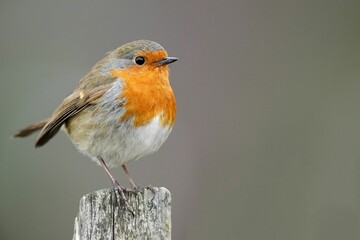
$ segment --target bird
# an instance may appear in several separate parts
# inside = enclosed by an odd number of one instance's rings
[[[168,137],[173,128],[176,116],[176,100],[169,79],[169,69],[168,65],[178,60],[176,57],[169,57],[166,50],[156,42],[148,40],[136,40],[123,45],[109,53],[92,67],[88,73],[80,80],[74,91],[61,102],[50,117],[27,126],[17,132],[13,137],[25,137],[40,130],[35,144],[36,148],[43,146],[63,128],[72,142],[78,150],[103,167],[105,171],[110,178],[119,199],[126,200],[124,193],[125,190],[113,176],[109,169],[121,166],[133,189],[137,188],[129,173],[125,164],[157,151]]]

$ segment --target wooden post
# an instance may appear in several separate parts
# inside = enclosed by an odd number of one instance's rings
[[[143,239],[156,239],[171,240],[171,196],[169,191],[165,188],[154,188],[155,194],[149,188],[142,188],[137,192],[126,192],[125,194],[135,214],[134,215],[122,205],[119,205],[115,193],[113,189],[103,189],[83,196],[80,202],[79,212],[75,220],[73,240],[87,240],[110,239],[118,240]]]

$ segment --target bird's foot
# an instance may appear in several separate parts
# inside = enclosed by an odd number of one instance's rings
[[[146,186],[146,188],[150,190],[151,190],[154,195],[156,194],[156,191],[154,187],[150,185]]]
[[[133,209],[130,205],[124,193],[124,192],[128,192],[128,189],[125,188],[121,186],[118,182],[119,181],[114,180],[113,182],[114,190],[117,198],[117,202],[118,201],[120,205],[122,201],[123,202],[128,210],[130,211],[133,216],[135,216],[134,210]]]

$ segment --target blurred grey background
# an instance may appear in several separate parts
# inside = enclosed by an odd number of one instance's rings
[[[1,106],[0,149],[0,239],[71,239],[74,219],[78,211],[78,202],[85,193],[112,186],[105,172],[86,157],[78,153],[63,132],[59,134],[43,148],[34,150],[35,136],[22,140],[8,139],[20,127],[48,116],[65,96],[72,91],[80,78],[108,52],[127,42],[138,39],[150,39],[158,42],[180,60],[171,67],[171,82],[177,97],[178,109],[177,121],[170,137],[159,152],[127,165],[133,177],[139,185],[165,186],[172,192],[173,239],[271,239],[275,240],[332,239],[360,239],[360,96],[360,1],[303,1],[280,0],[200,1],[47,1],[43,0],[27,1],[0,1],[0,98]],[[128,182],[119,169],[113,169],[114,173],[125,186]]]

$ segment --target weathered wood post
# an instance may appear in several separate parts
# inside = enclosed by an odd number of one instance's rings
[[[171,240],[171,196],[169,191],[165,188],[154,188],[154,194],[149,188],[142,188],[136,192],[129,192],[125,193],[129,203],[134,212],[134,215],[123,206],[118,203],[113,189],[103,189],[83,196],[80,202],[79,212],[75,220],[73,240],[85,240],[112,239],[116,240],[145,239],[156,239]]]

